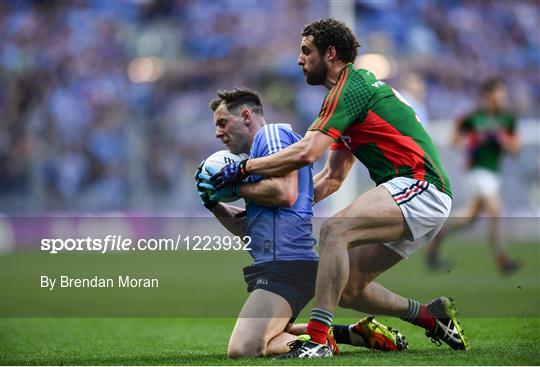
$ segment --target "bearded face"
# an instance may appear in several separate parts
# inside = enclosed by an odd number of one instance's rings
[[[313,42],[313,36],[302,37],[301,52],[298,59],[298,65],[301,66],[303,72],[306,78],[307,83],[311,85],[322,85],[326,79],[328,71],[328,66],[324,61],[324,57],[319,52]]]
[[[306,82],[311,85],[322,85],[325,80],[327,76],[328,71],[328,67],[321,57],[320,57],[317,63],[313,64],[310,71],[305,73],[306,78]]]

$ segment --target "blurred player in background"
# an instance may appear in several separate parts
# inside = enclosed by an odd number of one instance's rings
[[[302,309],[313,297],[317,267],[318,255],[313,248],[315,241],[312,235],[313,182],[311,165],[279,177],[267,178],[260,176],[249,176],[244,185],[230,186],[217,192],[207,180],[211,177],[201,170],[204,160],[196,172],[197,189],[205,207],[210,210],[225,227],[238,236],[249,235],[252,240],[250,244],[254,265],[244,268],[244,275],[250,294],[241,311],[231,336],[227,355],[232,358],[261,356],[281,354],[289,350],[287,344],[295,340],[299,334],[306,333],[306,324],[291,324]],[[288,124],[266,124],[259,95],[253,91],[238,88],[232,91],[219,91],[217,99],[212,100],[209,106],[213,112],[216,129],[216,136],[233,154],[248,153],[254,158],[271,155],[301,139]],[[352,325],[336,325],[336,342],[382,350],[402,349],[406,346],[404,338],[396,331],[386,327],[371,318],[365,318]],[[219,198],[239,195],[246,200],[246,209],[218,202]],[[333,337],[329,335],[334,352],[338,352]]]
[[[428,246],[427,259],[427,264],[430,269],[437,269],[445,266],[446,262],[440,260],[440,243],[451,233],[474,223],[482,212],[486,212],[489,217],[489,242],[493,251],[499,271],[504,274],[514,273],[519,267],[518,262],[509,259],[506,249],[502,242],[499,228],[501,211],[500,180],[501,161],[505,153],[516,154],[520,151],[520,142],[516,130],[516,119],[507,109],[507,90],[504,81],[499,78],[493,78],[485,81],[481,88],[481,101],[479,107],[458,121],[453,136],[453,146],[461,146],[465,145],[468,157],[468,173],[467,182],[472,197],[466,209],[460,211]]]
[[[364,163],[377,186],[361,195],[348,206],[322,225],[320,240],[320,254],[315,295],[315,307],[312,311],[306,335],[299,338],[284,357],[297,358],[324,357],[333,355],[327,337],[337,305],[362,311],[368,308],[370,313],[400,317],[426,330],[426,334],[435,342],[444,342],[454,349],[467,349],[467,344],[456,316],[455,307],[450,298],[440,297],[426,304],[395,294],[373,280],[433,239],[442,226],[450,211],[452,195],[448,178],[442,167],[435,147],[413,110],[400,94],[366,70],[356,70],[353,65],[359,45],[353,33],[344,23],[331,19],[324,19],[307,25],[302,32],[301,51],[298,61],[309,85],[325,85],[329,92],[322,105],[319,116],[313,123],[303,139],[271,156],[231,163],[210,179],[219,188],[239,184],[246,175],[256,174],[268,177],[278,177],[315,162],[330,148],[326,166],[315,178],[315,202],[322,200],[338,190],[357,159]]]

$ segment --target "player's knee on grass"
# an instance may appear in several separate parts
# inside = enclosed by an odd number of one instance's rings
[[[236,341],[230,344],[229,345],[227,354],[229,358],[233,359],[242,358],[247,358],[260,357],[264,355],[265,350],[266,346],[263,340],[257,339],[247,340]]]

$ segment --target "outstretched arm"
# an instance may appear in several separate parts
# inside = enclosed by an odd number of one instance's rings
[[[339,150],[331,150],[326,163],[324,169],[314,177],[314,199],[316,203],[331,195],[339,189],[341,185],[348,175],[356,159],[350,150],[346,149]]]
[[[245,174],[256,174],[268,177],[272,177],[281,176],[317,161],[325,152],[334,140],[332,137],[318,131],[308,131],[303,139],[270,156],[253,159],[246,161]]]

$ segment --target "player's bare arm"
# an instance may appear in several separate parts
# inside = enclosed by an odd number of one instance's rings
[[[247,223],[245,213],[245,209],[231,205],[222,203],[218,203],[211,211],[218,220],[228,231],[237,236],[244,237],[246,234],[246,225]]]
[[[298,176],[296,170],[284,176],[269,178],[256,183],[245,184],[241,186],[240,193],[243,198],[261,205],[276,207],[289,207],[295,204],[298,194]],[[218,203],[211,211],[225,228],[235,235],[245,237],[246,224],[245,209],[231,205],[222,203]]]
[[[293,171],[284,176],[278,177],[271,177],[256,183],[243,184],[240,188],[240,193],[243,198],[261,205],[272,207],[291,207],[296,202],[298,195],[298,175],[296,171]]]
[[[246,164],[246,173],[262,175],[266,177],[271,177],[282,176],[312,163],[319,159],[329,147],[334,140],[333,138],[318,131],[308,131],[303,139],[296,143],[291,145],[277,153],[270,156],[248,160]]]
[[[347,149],[342,149],[340,150],[331,150],[326,163],[324,169],[314,177],[314,201],[316,203],[331,195],[339,189],[349,173],[356,160],[355,156]]]
[[[514,133],[510,134],[506,132],[503,132],[499,134],[499,141],[503,150],[511,154],[516,155],[518,154],[521,149],[521,143],[519,137],[517,133]]]

